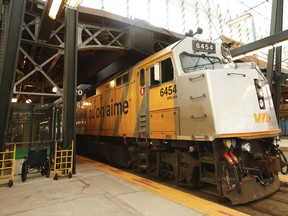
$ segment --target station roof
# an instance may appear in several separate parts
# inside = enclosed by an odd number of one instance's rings
[[[134,64],[154,52],[180,39],[190,29],[195,30],[198,26],[203,28],[203,33],[199,38],[214,40],[220,40],[224,38],[229,42],[240,45],[246,44],[269,35],[272,2],[264,0],[251,1],[247,0],[232,0],[226,1],[218,0],[202,2],[197,0],[172,0],[168,1],[160,0],[155,1],[123,0],[114,1],[106,0],[84,0],[79,9],[79,25],[80,29],[78,37],[80,45],[78,51],[78,84],[88,84],[93,85],[110,76],[112,72],[122,70]],[[25,26],[23,32],[21,45],[24,52],[20,52],[17,74],[18,79],[26,75],[34,68],[41,67],[61,89],[63,81],[63,60],[64,30],[63,26],[64,12],[55,20],[51,20],[48,16],[50,0],[45,1],[39,0],[28,0],[26,5]],[[28,92],[43,91],[44,85],[44,92],[51,92],[52,84],[43,80],[43,76],[35,74],[24,81],[21,89]],[[264,60],[254,56],[246,58],[247,61],[258,61],[261,68],[265,68],[267,57],[264,52]],[[284,6],[283,29],[288,28],[288,7]],[[228,25],[228,21],[236,19],[246,14],[252,15],[240,22]],[[287,47],[283,47],[283,65],[288,65]],[[51,102],[55,99],[48,96],[43,101]],[[49,63],[42,65],[46,60],[56,56]],[[132,39],[137,35],[146,35],[141,38],[137,37],[137,41]],[[35,60],[36,64],[29,61],[28,55]],[[36,30],[39,20],[41,24],[38,33]],[[35,96],[35,102],[42,102]],[[35,38],[30,34],[33,29]]]

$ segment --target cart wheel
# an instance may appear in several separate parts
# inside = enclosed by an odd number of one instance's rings
[[[68,175],[69,178],[72,178],[72,172],[69,172]]]
[[[27,177],[28,169],[28,165],[27,160],[25,160],[22,165],[22,169],[21,178],[23,182],[25,182]]]
[[[13,181],[11,180],[9,180],[8,185],[8,187],[12,187],[13,185]]]
[[[54,180],[58,180],[58,174],[55,174],[53,178]]]
[[[43,177],[46,173],[45,166],[41,171],[41,175],[43,175]]]
[[[50,175],[50,160],[47,158],[45,166],[45,170],[46,176],[48,179]]]

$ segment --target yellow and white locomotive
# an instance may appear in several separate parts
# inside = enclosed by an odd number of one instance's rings
[[[276,191],[280,185],[278,174],[283,169],[283,163],[277,147],[274,143],[274,137],[278,135],[280,131],[278,127],[270,91],[265,77],[255,63],[233,63],[227,61],[227,50],[219,43],[214,43],[207,41],[200,41],[191,37],[186,37],[180,41],[152,55],[126,71],[122,71],[97,87],[93,94],[86,95],[77,105],[77,148],[78,152],[101,155],[111,162],[138,170],[143,170],[152,175],[174,179],[179,184],[196,187],[204,183],[215,185],[219,194],[231,200],[233,204],[249,202],[266,196]]]

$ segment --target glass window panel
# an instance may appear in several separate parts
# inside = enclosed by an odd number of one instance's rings
[[[104,3],[104,10],[115,14],[120,15],[124,17],[128,16],[127,15],[127,7],[126,2],[128,1],[124,0],[105,0]]]
[[[81,6],[86,7],[88,7],[96,9],[102,9],[102,0],[84,0],[81,4]]]
[[[166,59],[162,61],[161,62],[161,69],[162,79],[162,83],[167,82],[173,80],[174,76],[174,72],[172,62],[170,58],[169,58],[167,59]]]
[[[151,24],[157,26],[166,27],[167,21],[167,8],[166,4],[164,0],[159,0],[155,1],[150,1],[150,20]]]
[[[148,0],[140,0],[142,1],[136,0],[130,0],[129,2],[129,6],[130,10],[131,18],[136,18],[144,20],[147,20],[148,18]]]
[[[175,32],[183,33],[183,26],[182,15],[182,11],[181,2],[179,1],[173,1],[169,3],[168,8],[168,29]]]

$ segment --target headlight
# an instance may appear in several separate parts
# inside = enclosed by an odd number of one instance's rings
[[[263,86],[263,82],[257,79],[255,81],[255,86],[259,89],[261,89]]]
[[[224,139],[223,141],[224,145],[228,148],[232,148],[230,147],[235,148],[237,144],[236,139]]]
[[[252,148],[250,143],[245,143],[241,145],[241,149],[242,151],[246,151],[250,153],[252,152]]]
[[[228,148],[230,148],[232,144],[232,141],[229,139],[224,139],[223,141],[224,145]]]
[[[262,110],[265,106],[264,101],[263,99],[259,99],[259,105]]]
[[[264,97],[264,93],[262,89],[258,89],[257,91],[258,97],[264,98],[262,97]]]

